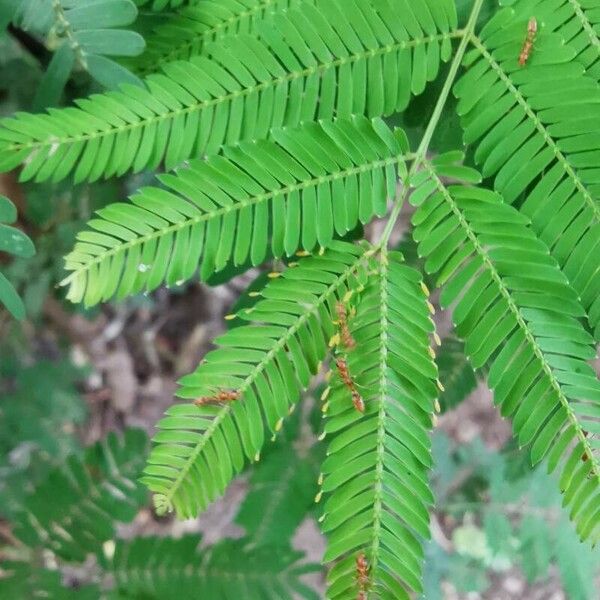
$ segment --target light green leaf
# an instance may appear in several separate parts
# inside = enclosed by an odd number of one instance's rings
[[[527,219],[496,193],[483,188],[444,184],[442,178],[446,164],[441,157],[425,167],[435,185],[414,215],[414,237],[419,243],[419,252],[426,257],[425,269],[438,273],[438,283],[444,287],[440,299],[443,307],[454,305],[453,320],[457,334],[466,340],[465,349],[474,368],[489,365],[488,383],[504,417],[511,417],[520,446],[530,445],[533,464],[547,458],[549,470],[559,470],[561,491],[581,539],[600,540],[600,514],[596,508],[600,492],[600,475],[597,416],[600,412],[600,382],[588,361],[596,356],[594,341],[578,320],[586,314],[576,294],[543,243],[527,225]]]
[[[494,177],[495,189],[530,218],[534,231],[548,246],[580,297],[595,333],[596,341],[600,340],[600,272],[597,268],[600,226],[600,193],[598,141],[600,137],[600,88],[597,77],[600,72],[598,37],[585,22],[586,14],[594,14],[590,4],[578,8],[578,3],[568,1],[550,2],[537,0],[521,2],[513,9],[501,10],[474,40],[473,62],[455,88],[459,101],[458,108],[467,143],[478,143],[474,158],[481,164],[484,177]],[[530,18],[539,12],[538,31],[527,65],[517,63]],[[583,50],[588,33],[596,40],[588,49]],[[575,57],[597,73],[594,79]],[[570,17],[570,23],[563,29],[559,24]],[[546,18],[554,23],[546,28]],[[547,33],[557,27],[560,33]]]
[[[429,433],[432,427],[437,371],[429,352],[429,336],[434,330],[418,273],[402,264],[400,254],[383,252],[370,263],[371,274],[356,302],[356,315],[350,319],[349,325],[357,346],[344,354],[353,385],[364,401],[365,413],[357,410],[348,386],[337,374],[332,381],[331,393],[326,398],[327,420],[324,431],[330,439],[327,458],[323,465],[323,490],[327,498],[321,519],[322,529],[328,536],[327,562],[336,561],[328,576],[328,598],[337,599],[359,597],[360,592],[376,594],[384,598],[410,598],[410,591],[421,591],[423,551],[421,541],[429,536],[429,508],[433,502],[427,473],[431,465]],[[361,583],[356,580],[356,561],[363,555],[368,564],[368,581]]]

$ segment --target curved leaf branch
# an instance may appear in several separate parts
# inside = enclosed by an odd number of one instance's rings
[[[332,333],[331,312],[337,299],[343,295],[364,266],[365,261],[373,251],[367,246],[361,248],[338,241],[321,257],[311,257],[301,260],[298,267],[289,269],[265,288],[263,298],[245,317],[255,323],[234,329],[217,340],[220,347],[207,355],[196,371],[182,379],[179,396],[190,399],[213,395],[220,389],[234,389],[239,395],[239,399],[220,405],[197,406],[191,403],[177,404],[167,411],[167,417],[158,424],[157,445],[150,456],[143,480],[155,494],[155,504],[160,513],[175,509],[180,516],[194,517],[222,492],[233,476],[241,470],[245,456],[256,460],[263,443],[265,426],[275,433],[281,426],[281,422],[299,399],[301,387],[306,387],[327,352],[327,342]],[[285,296],[296,300],[283,300]]]

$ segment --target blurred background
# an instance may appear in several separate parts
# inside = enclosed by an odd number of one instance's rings
[[[35,256],[21,257],[0,253],[0,270],[22,297],[27,317],[22,322],[0,309],[0,598],[196,598],[199,587],[212,590],[207,598],[228,598],[232,592],[222,573],[262,590],[260,598],[278,598],[277,581],[292,581],[296,597],[323,598],[324,576],[320,563],[325,544],[318,530],[319,507],[314,501],[324,445],[317,440],[321,425],[320,396],[322,381],[318,381],[276,439],[229,489],[226,495],[197,520],[181,522],[154,516],[149,496],[138,482],[155,424],[172,401],[177,379],[192,370],[210,347],[211,340],[233,322],[223,317],[253,301],[247,292],[261,287],[270,269],[220,273],[208,286],[194,283],[86,311],[65,301],[61,287],[63,255],[71,249],[75,235],[95,210],[153,179],[149,173],[90,184],[21,184],[15,171],[0,176],[0,193],[14,203],[18,217],[13,225],[33,241]],[[442,411],[433,438],[436,469],[431,475],[437,501],[427,553],[424,599],[480,599],[594,600],[599,594],[600,552],[580,543],[561,508],[557,484],[540,468],[533,470],[511,438],[510,425],[501,419],[484,384],[478,381],[461,352],[461,343],[449,336],[449,315],[438,312],[441,379],[446,389],[441,399]],[[58,47],[50,32],[29,27],[11,25],[0,33],[0,116],[56,104],[69,105],[73,99],[110,85],[106,78],[123,76],[118,66],[108,76],[73,68],[60,90],[50,89],[44,75]],[[426,121],[437,93],[435,85],[406,112],[401,124],[417,137]],[[434,144],[440,151],[460,143],[460,132],[450,113]],[[410,261],[416,261],[414,247],[398,233],[396,241]],[[130,28],[143,32],[152,26],[153,18],[144,14]],[[381,224],[375,223],[366,235],[373,235]]]

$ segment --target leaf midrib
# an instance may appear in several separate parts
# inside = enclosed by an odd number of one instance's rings
[[[156,570],[145,567],[114,568],[110,571],[120,583],[129,583],[135,574],[139,580],[154,582],[158,579],[172,582],[174,576],[185,576],[189,579],[199,579],[204,583],[212,577],[239,582],[240,578],[254,582],[263,581],[270,584],[274,581],[278,581],[288,587],[288,579],[294,575],[294,564],[287,565],[284,571],[266,569],[266,564],[259,570],[250,567],[246,570],[227,570],[222,567],[198,564],[202,560],[202,555],[198,553],[196,562],[192,561],[183,565],[163,564],[158,564]]]
[[[387,389],[387,371],[388,367],[387,362],[388,351],[387,344],[388,319],[387,308],[387,287],[388,283],[387,274],[387,263],[388,259],[387,248],[381,248],[380,261],[378,276],[380,280],[379,300],[380,308],[380,355],[379,366],[380,370],[379,391],[379,408],[377,420],[376,463],[373,508],[373,523],[371,557],[371,575],[375,574],[377,569],[380,540],[381,519],[383,508],[383,487],[385,454],[386,450],[385,445],[386,430],[385,425],[387,415],[386,404],[388,400]]]

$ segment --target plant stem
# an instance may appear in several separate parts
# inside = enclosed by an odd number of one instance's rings
[[[55,21],[63,30],[56,33],[63,35],[66,39],[74,53],[76,60],[81,67],[87,70],[87,63],[81,46],[75,37],[71,23],[66,19],[65,10],[62,4],[61,0],[52,0],[52,6],[55,16]]]
[[[465,28],[456,54],[451,64],[449,72],[429,122],[419,146],[404,185],[397,197],[386,227],[378,244],[379,248],[387,246],[391,234],[401,211],[402,207],[410,189],[410,180],[426,156],[433,136],[437,127],[458,72],[471,37],[474,32],[484,0],[475,0],[468,22]]]

